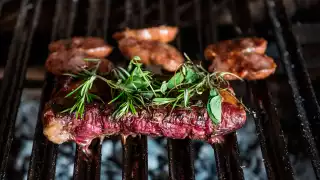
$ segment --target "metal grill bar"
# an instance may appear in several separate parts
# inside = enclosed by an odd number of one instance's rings
[[[1,179],[5,179],[5,173],[10,150],[12,141],[13,140],[14,126],[16,119],[17,112],[20,101],[23,85],[24,79],[26,72],[30,49],[31,49],[31,44],[35,30],[38,24],[38,20],[41,10],[42,0],[36,2],[35,12],[34,10],[32,22],[28,24],[29,26],[27,32],[24,28],[26,21],[28,10],[24,10],[25,5],[27,5],[28,1],[22,1],[20,8],[21,8],[18,20],[16,26],[13,40],[10,48],[10,52],[8,61],[5,69],[3,81],[3,85],[1,89],[0,101],[1,119],[1,125],[0,123],[1,131],[0,130],[2,146],[0,150],[1,158],[0,156],[1,168]],[[19,49],[18,53],[14,52],[16,48]],[[18,57],[14,57],[14,54],[18,54]],[[20,39],[23,42],[19,42]]]
[[[95,141],[93,141],[92,146],[89,151],[92,153],[88,160],[84,160],[86,155],[81,151],[81,147],[77,144],[76,152],[74,169],[74,173],[73,178],[76,179],[85,179],[89,180],[93,179],[98,180],[100,179],[101,163],[101,150],[102,146],[99,142]],[[87,36],[92,36],[94,31],[98,30],[97,24],[99,24],[99,18],[97,14],[98,8],[101,1],[97,0],[90,0],[88,12],[88,21]]]
[[[146,136],[136,137],[135,138],[131,137],[132,136],[126,137],[122,136],[123,154],[123,171],[122,176],[123,180],[147,180],[148,178],[148,168],[147,143],[147,138]]]
[[[237,141],[235,133],[232,133],[232,134],[225,136],[225,143],[212,145],[215,151],[215,154],[217,167],[218,177],[220,180],[227,179],[244,179],[243,172],[241,165],[239,154],[239,150],[238,148]],[[216,34],[217,29],[216,26],[215,21],[209,19],[209,31],[210,31],[208,35],[211,37],[211,42],[206,42],[208,43],[212,43],[217,41],[217,32]],[[214,18],[214,1],[210,0],[209,3],[208,7],[209,15]]]
[[[133,137],[131,136],[127,137],[122,135],[121,137],[123,150],[123,167],[122,178],[125,180],[133,179],[140,180],[148,180],[148,165],[147,140],[147,136],[142,135],[137,137]],[[144,13],[139,13],[139,18],[138,16],[140,22],[136,21],[133,14],[129,14],[132,13],[133,5],[130,0],[125,1],[126,9],[125,15],[126,13],[125,25],[131,28],[142,28],[143,24],[141,23],[145,21]],[[145,4],[141,1],[140,7],[145,9],[139,9],[143,12],[146,12],[145,8],[146,8]]]
[[[290,59],[293,66],[292,70],[294,71],[297,82],[300,92],[300,94],[305,101],[302,101],[304,105],[308,117],[311,124],[313,134],[318,137],[316,139],[317,148],[320,149],[320,132],[319,134],[320,128],[319,122],[320,120],[320,109],[310,78],[307,68],[306,62],[302,54],[301,48],[299,43],[296,38],[292,30],[292,26],[286,14],[284,4],[280,1],[276,0],[275,3],[276,11],[278,11],[278,19],[281,24],[283,37],[286,43],[287,49],[290,54]]]
[[[217,144],[213,145],[213,147],[215,151],[216,163],[217,167],[218,177],[221,180],[229,179],[242,180],[244,179],[243,172],[240,161],[237,141],[235,133],[233,133],[228,135],[224,136],[225,142],[221,144]]]
[[[103,23],[104,21],[103,29],[104,35],[104,39],[107,43],[107,38],[108,32],[109,22],[110,10],[111,0],[107,0],[106,2],[105,0],[105,9],[104,7],[105,11],[104,17],[103,20],[104,18]]]
[[[254,87],[247,87],[251,93],[250,99],[256,106],[257,111],[255,111],[254,119],[256,124],[256,130],[259,138],[265,166],[267,175],[270,179],[294,179],[294,175],[291,164],[288,154],[287,145],[285,142],[279,119],[274,109],[275,105],[271,101],[271,96],[267,86],[266,81],[259,81],[259,82],[247,84]]]
[[[53,87],[53,78],[51,75],[47,75],[45,79],[46,79],[42,92],[40,104],[39,109],[37,126],[36,126],[33,144],[31,159],[29,164],[28,179],[36,180],[49,179],[54,179],[55,175],[55,170],[58,146],[49,141],[43,134],[43,126],[41,121],[42,117],[42,113],[45,103],[50,100],[50,95],[52,91]]]
[[[182,140],[168,139],[167,147],[168,151],[169,165],[169,173],[170,179],[174,180],[183,179],[195,179],[194,170],[193,160],[192,153],[193,152],[192,147],[191,140],[187,139]],[[173,3],[173,12],[174,22],[176,26],[180,26],[180,11],[178,11],[179,6],[179,2],[178,0],[174,0]],[[179,33],[175,41],[179,50],[182,51],[180,34],[179,36]],[[161,11],[160,14],[162,14]]]
[[[46,78],[45,84],[42,93],[42,97],[40,105],[38,118],[37,125],[34,138],[32,151],[30,164],[29,166],[28,179],[40,179],[38,180],[47,179],[55,179],[56,160],[57,156],[58,146],[49,141],[43,134],[43,127],[41,119],[42,115],[42,111],[45,103],[50,99],[50,95],[54,84],[53,80],[54,76],[47,73]],[[69,17],[69,20],[74,21],[71,17],[75,17],[71,15],[69,16],[64,16],[63,11],[65,0],[57,0],[56,5],[55,13],[53,21],[53,28],[51,36],[52,37],[52,41],[62,37],[66,37],[68,33],[68,29],[73,29],[69,26],[73,26],[73,23],[69,23],[62,20],[66,18],[64,17]],[[77,7],[77,1],[72,1],[73,4],[74,2]]]
[[[256,83],[250,82],[247,83],[248,91],[251,92],[250,97],[253,104],[255,113],[253,116],[256,126],[256,130],[259,138],[261,149],[268,178],[271,179],[293,179],[294,174],[292,168],[288,154],[287,146],[285,142],[283,134],[280,123],[274,108],[274,104],[271,103],[271,98],[269,95],[268,88],[265,80],[261,80]],[[237,25],[237,30],[239,34],[248,35],[253,33],[251,18],[249,11],[249,5],[248,1],[242,2],[237,1],[233,0],[231,4],[233,24]]]
[[[86,155],[82,152],[80,147],[78,146],[77,145],[76,153],[76,157],[74,167],[74,172],[73,179],[78,180],[83,180],[81,179],[88,180],[98,180],[100,179],[101,159],[101,145],[98,140],[97,140],[92,143],[92,147],[90,150],[91,154],[91,157],[87,159]]]
[[[267,7],[269,17],[271,21],[280,52],[281,58],[285,66],[284,66],[288,76],[290,86],[291,86],[294,99],[297,109],[298,113],[298,117],[301,122],[301,133],[306,143],[307,150],[310,156],[311,161],[317,178],[320,179],[320,160],[318,151],[313,137],[311,131],[306,112],[303,106],[303,101],[300,94],[299,89],[298,83],[291,66],[290,58],[295,58],[290,56],[287,48],[291,46],[290,43],[295,41],[286,41],[284,37],[288,37],[285,34],[284,28],[281,27],[281,23],[277,17],[275,6],[275,1],[271,0],[266,0],[265,3]],[[298,50],[290,49],[290,53]],[[281,14],[281,16],[285,16],[285,14]],[[285,28],[290,28],[289,26]],[[307,73],[307,70],[304,71]],[[304,74],[302,71],[302,75]],[[312,86],[309,87],[312,88]]]
[[[188,139],[184,140],[180,140],[168,139],[168,147],[169,167],[169,171],[170,179],[173,180],[188,179],[190,180],[195,179],[194,170],[193,160],[192,153],[193,155],[191,141]]]

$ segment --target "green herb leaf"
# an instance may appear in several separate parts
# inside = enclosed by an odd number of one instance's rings
[[[189,93],[188,89],[184,89],[184,107],[187,107],[189,103]]]
[[[176,101],[176,98],[154,98],[152,101],[153,104],[156,105],[162,105],[170,103]]]
[[[189,68],[187,68],[187,70],[185,80],[186,83],[191,83],[195,82],[198,78],[198,77],[197,73],[193,70]]]
[[[176,73],[168,82],[168,86],[167,84],[168,89],[171,89],[178,85],[179,85],[183,82],[184,78],[183,74],[180,72]]]
[[[167,85],[166,81],[163,81],[161,86],[160,89],[161,93],[164,94],[165,94],[167,89]]]
[[[222,97],[218,94],[217,94],[216,90],[212,89],[210,91],[210,98],[207,104],[207,110],[210,117],[214,124],[219,124],[221,122],[222,110],[222,104],[221,106],[222,101]],[[214,96],[211,96],[212,95]]]

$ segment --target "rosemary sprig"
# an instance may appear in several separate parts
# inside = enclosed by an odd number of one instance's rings
[[[100,64],[100,60],[98,59],[84,59],[84,61],[96,62],[97,63],[95,67],[90,71],[85,69],[81,72],[78,74],[64,74],[70,76],[74,78],[79,78],[83,79],[83,83],[71,92],[69,93],[65,96],[66,98],[74,96],[74,99],[76,99],[75,104],[71,107],[66,109],[61,113],[65,112],[69,112],[70,113],[75,112],[76,118],[78,118],[80,114],[81,119],[83,117],[84,113],[85,104],[90,103],[95,99],[99,100],[103,102],[101,98],[98,96],[89,92],[89,91],[92,87],[94,82],[98,76],[97,75],[96,73],[98,68]]]
[[[105,77],[96,73],[99,66],[100,60],[87,60],[93,62],[97,62],[97,66],[90,70],[85,70],[77,75],[71,74],[66,74],[70,76],[83,79],[83,83],[65,97],[72,97],[73,95],[76,100],[75,104],[70,108],[63,111],[66,112],[76,112],[76,116],[80,115],[83,116],[84,112],[85,104],[93,102],[94,98],[102,101],[100,97],[89,92],[92,87],[95,80],[100,79],[109,85],[112,91],[112,95],[113,99],[108,103],[116,103],[116,108],[113,115],[116,119],[120,118],[130,112],[136,114],[138,109],[150,106],[171,106],[172,110],[176,107],[190,108],[191,99],[196,96],[202,94],[206,91],[209,91],[209,95],[207,105],[207,110],[210,117],[215,124],[218,124],[221,120],[221,106],[222,98],[219,92],[223,90],[223,87],[228,87],[229,85],[228,81],[224,81],[223,75],[234,75],[226,72],[219,72],[209,73],[200,65],[194,65],[185,53],[187,60],[169,81],[160,81],[152,76],[151,72],[143,70],[139,57],[135,57],[131,60],[127,69],[119,67],[113,70],[111,76]],[[195,104],[196,105],[202,106],[202,102]]]

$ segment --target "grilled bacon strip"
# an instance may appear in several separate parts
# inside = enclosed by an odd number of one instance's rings
[[[246,38],[231,40],[227,40],[219,42],[215,44],[211,44],[206,48],[204,53],[207,60],[211,61],[211,65],[209,67],[209,72],[219,71],[222,72],[229,72],[237,75],[242,78],[250,80],[264,79],[274,73],[277,66],[276,65],[273,59],[269,57],[264,54],[267,46],[267,41],[261,38]],[[225,78],[227,80],[233,80],[237,78],[230,75],[226,75]]]

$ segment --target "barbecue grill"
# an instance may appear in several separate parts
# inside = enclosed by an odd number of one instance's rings
[[[304,139],[304,146],[310,158],[316,179],[320,179],[320,164],[319,151],[320,145],[319,132],[320,110],[314,90],[307,70],[307,66],[299,43],[296,39],[284,5],[281,0],[264,0],[267,19],[263,28],[255,25],[250,14],[248,0],[241,1],[235,0],[220,1],[208,0],[172,1],[158,0],[154,1],[142,0],[91,0],[87,1],[73,0],[57,0],[53,1],[39,0],[21,0],[20,9],[16,16],[14,31],[8,38],[0,42],[1,51],[0,58],[7,59],[1,83],[0,98],[0,179],[6,179],[6,174],[8,161],[14,136],[14,127],[23,87],[26,80],[28,61],[46,60],[47,44],[51,41],[76,35],[90,35],[103,37],[110,44],[116,46],[115,41],[111,37],[112,33],[125,27],[139,28],[165,24],[178,26],[182,29],[175,41],[176,47],[195,59],[203,59],[203,51],[206,46],[221,39],[264,34],[267,38],[275,40],[282,60],[277,62],[279,69],[285,78],[294,102],[296,115],[300,125],[298,136]],[[234,83],[236,91],[245,89],[245,101],[253,113],[249,115],[254,119],[266,170],[269,179],[294,179],[295,175],[288,154],[288,149],[277,109],[274,103],[269,83],[277,78],[277,74],[265,80],[253,81],[241,83]],[[41,111],[53,88],[53,76],[46,73],[42,94],[39,116],[35,132],[31,157],[29,166],[28,179],[54,179],[58,146],[48,141],[42,134]],[[135,179],[140,180],[147,179],[148,163],[147,155],[148,151],[146,135],[139,137],[129,137],[123,145],[123,179]],[[226,143],[212,146],[215,152],[218,176],[219,179],[244,179],[240,160],[236,132],[226,136]],[[171,179],[195,179],[191,141],[168,139],[169,175]],[[101,144],[96,140],[92,145],[92,159],[86,161],[78,147],[75,154],[74,179],[100,179],[101,157]],[[219,37],[216,15],[225,6],[230,10],[233,27],[233,33],[228,33],[228,37]],[[4,0],[0,2],[0,15],[12,6],[13,1]],[[50,30],[50,34],[46,33],[46,28]],[[40,38],[36,36],[36,32],[40,34]],[[124,63],[117,60],[116,64]]]

